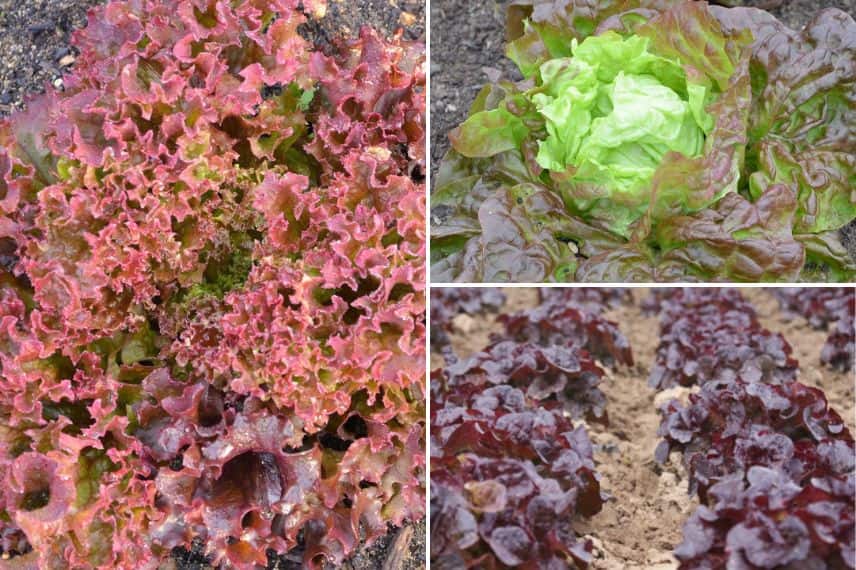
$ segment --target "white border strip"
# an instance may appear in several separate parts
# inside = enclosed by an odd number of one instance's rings
[[[431,556],[430,482],[431,478],[430,440],[431,396],[430,388],[431,366],[430,332],[431,328],[430,311],[431,284],[430,273],[430,214],[432,181],[431,128],[431,17],[431,0],[424,0],[426,74],[425,150],[426,154],[425,175],[425,240],[426,244],[425,271],[426,280],[425,287],[425,377],[424,390],[426,415],[425,420],[424,448],[425,464],[425,536],[424,540],[425,548],[425,558],[422,562],[424,568],[429,568]]]

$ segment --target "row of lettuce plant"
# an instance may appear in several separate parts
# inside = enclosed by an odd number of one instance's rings
[[[321,15],[324,0],[115,0],[94,10],[73,41],[80,54],[63,90],[29,101],[27,110],[0,123],[0,568],[160,568],[174,548],[199,543],[213,564],[243,569],[267,565],[269,552],[290,553],[309,568],[336,563],[396,525],[424,516],[425,413],[424,46],[395,37],[385,40],[368,28],[324,54],[304,39],[305,10]]]
[[[497,317],[504,330],[492,336],[490,346],[466,359],[458,360],[447,344],[443,346],[447,365],[431,372],[431,566],[443,569],[470,567],[586,568],[592,558],[592,542],[578,539],[571,524],[578,515],[591,517],[600,511],[604,500],[595,469],[592,446],[584,426],[572,424],[574,419],[607,424],[606,399],[598,385],[604,373],[594,359],[614,365],[633,363],[630,347],[615,325],[594,311],[603,309],[603,300],[576,298],[573,291],[556,294],[546,291],[537,308]],[[497,291],[467,289],[465,294],[440,290],[432,291],[432,303],[443,304],[443,314],[454,315],[474,306],[498,310],[502,303]]]
[[[856,274],[856,263],[842,244],[839,230],[855,220],[852,89],[856,74],[853,42],[856,26],[852,17],[839,9],[822,10],[802,31],[791,30],[769,13],[755,8],[714,6],[691,0],[514,0],[509,3],[506,55],[515,63],[523,80],[494,79],[477,94],[466,120],[449,134],[452,147],[440,165],[432,198],[432,274],[437,281],[527,282],[564,281],[850,281]]]
[[[691,491],[701,503],[685,524],[682,543],[674,550],[682,570],[725,568],[759,569],[778,568],[854,569],[854,440],[841,417],[830,408],[822,391],[797,382],[798,365],[786,340],[760,326],[754,308],[736,290],[708,289],[687,289],[661,294],[648,302],[648,309],[661,309],[661,340],[649,383],[659,389],[677,385],[694,387],[686,405],[674,399],[661,408],[663,419],[658,433],[664,438],[656,450],[656,460],[665,462],[672,451],[681,451]]]
[[[821,352],[821,362],[829,367],[845,372],[853,370],[856,344],[856,290],[852,287],[820,287],[818,288],[776,288],[771,290],[778,300],[781,307],[786,315],[803,317],[813,328],[820,330],[828,330],[829,334]]]

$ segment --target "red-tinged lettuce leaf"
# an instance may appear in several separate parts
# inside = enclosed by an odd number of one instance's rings
[[[664,279],[660,276],[654,264],[654,254],[646,246],[632,243],[623,245],[600,253],[581,262],[577,274],[577,280],[587,282],[652,282],[669,280],[667,275]]]
[[[594,255],[603,249],[605,244],[619,240],[567,213],[559,197],[542,186],[533,184],[522,184],[509,188],[501,188],[491,193],[478,207],[478,226],[472,224],[464,231],[473,236],[455,245],[441,230],[440,248],[449,247],[431,269],[440,281],[475,281],[498,282],[533,281],[574,281],[576,268],[582,256]],[[466,203],[475,206],[468,198]]]
[[[596,32],[601,24],[612,19],[618,19],[630,27],[645,21],[659,10],[678,3],[674,0],[576,0],[569,2],[556,2],[552,0],[515,0],[509,4],[507,15],[507,35],[509,42],[506,51],[507,56],[517,63],[524,75],[529,76],[546,60],[571,56],[571,40],[575,39],[581,41]]]
[[[470,260],[465,257],[464,264],[477,263],[476,270],[481,280],[489,282],[525,281],[564,280],[574,272],[575,266],[573,253],[566,244],[555,238],[554,230],[571,221],[553,195],[534,186],[516,186],[504,192],[497,192],[483,203],[479,210],[479,221],[483,227],[478,246],[479,258]]]
[[[855,123],[853,86],[856,81],[856,44],[853,39],[856,34],[856,24],[850,15],[835,9],[824,10],[799,33],[789,30],[773,18],[758,10],[747,8],[728,10],[712,8],[714,14],[728,30],[750,30],[755,39],[752,49],[751,70],[753,74],[753,103],[751,111],[749,156],[757,161],[759,170],[751,178],[753,192],[758,193],[765,183],[780,182],[788,184],[797,192],[800,206],[795,228],[796,233],[817,233],[840,228],[856,217],[856,202],[851,191],[856,176],[850,144],[854,137]]]
[[[742,327],[751,327],[758,323],[756,310],[737,289],[716,287],[700,288],[673,288],[653,290],[648,300],[643,304],[643,308],[650,312],[661,312],[661,334],[669,331],[674,323],[688,315],[694,315],[701,320],[714,319],[720,322]]]
[[[554,404],[531,400],[519,389],[502,383],[486,389],[477,383],[452,379],[451,372],[436,370],[432,375],[432,428],[431,565],[443,568],[478,565],[503,565],[536,564],[540,566],[570,566],[585,568],[591,559],[591,543],[579,541],[571,525],[576,515],[591,516],[600,511],[602,503],[597,475],[594,471],[593,448],[583,427],[574,428],[561,409]]]
[[[702,155],[690,158],[672,153],[657,170],[652,181],[652,212],[656,220],[682,214],[681,210],[697,211],[714,203],[726,195],[737,191],[747,140],[746,124],[750,99],[750,74],[742,51],[749,42],[743,36],[736,42],[724,41],[706,12],[698,4],[694,4],[696,14],[693,19],[687,18],[685,9],[675,8],[661,16],[665,21],[657,25],[659,20],[655,19],[641,27],[638,32],[652,34],[652,49],[686,58],[692,51],[690,41],[719,47],[719,52],[697,62],[700,73],[689,76],[689,82],[714,80],[722,92],[706,110],[714,119],[713,130],[707,135]],[[683,25],[677,27],[689,35],[690,39],[679,40],[663,35],[669,28],[670,19],[675,19]],[[692,37],[693,32],[702,37]]]
[[[701,280],[760,281],[784,280],[797,281],[804,264],[805,255],[803,246],[792,237],[791,226],[796,205],[793,192],[783,185],[771,186],[754,204],[736,193],[726,196],[711,209],[705,210],[693,216],[679,216],[666,220],[655,228],[657,239],[664,251],[659,261],[661,266],[672,266],[675,272],[683,270],[691,277]]]
[[[675,552],[682,570],[700,570],[712,567],[766,568],[787,567],[854,568],[854,475],[819,477],[804,487],[796,484],[780,470],[757,466],[751,468],[746,477],[738,475],[722,481],[710,489],[712,503],[710,507],[702,506],[695,511],[684,527],[684,539]]]
[[[676,4],[637,28],[635,32],[642,36],[650,38],[652,50],[663,56],[677,59],[697,72],[690,74],[690,82],[713,83],[720,92],[725,93],[734,81],[734,75],[739,73],[738,67],[743,58],[742,50],[751,43],[751,36],[746,32],[723,36],[719,23],[706,6],[696,3],[691,4]]]
[[[758,321],[754,308],[735,290],[692,288],[655,296],[646,303],[648,310],[655,308],[661,312],[660,339],[648,384],[659,389],[680,385],[687,386],[713,384],[726,384],[735,380],[776,384],[784,384],[796,380],[798,362],[792,357],[792,348],[782,336],[764,329]]]
[[[447,386],[470,385],[485,387],[493,385],[506,384],[525,389],[527,396],[537,401],[559,401],[570,415],[574,419],[586,418],[590,421],[607,423],[606,398],[598,385],[604,373],[584,348],[572,344],[541,346],[530,342],[520,343],[509,340],[501,340],[490,345],[483,351],[475,354],[467,359],[451,364],[447,368]]]
[[[788,150],[787,145],[778,139],[758,142],[758,158],[761,170],[753,174],[750,182],[754,194],[760,194],[763,187],[768,184],[785,184],[799,192],[797,214],[794,225],[794,233],[820,233],[841,228],[850,222],[856,215],[856,203],[850,195],[850,190],[856,182],[856,159],[851,152],[824,150],[822,146],[812,146],[798,154]]]
[[[791,356],[792,348],[780,334],[774,334],[754,324],[747,326],[735,325],[728,320],[712,319],[701,319],[688,317],[678,320],[663,332],[649,380],[651,386],[661,389],[678,385],[689,386],[711,382],[729,382],[738,378],[749,382],[784,383],[796,380],[797,361]]]
[[[822,391],[794,382],[774,385],[737,380],[732,382],[705,384],[699,392],[690,396],[688,405],[684,406],[673,400],[662,407],[663,418],[658,433],[664,438],[657,450],[658,461],[665,461],[670,451],[679,450],[683,452],[683,462],[690,475],[690,491],[698,494],[704,500],[707,489],[719,479],[733,473],[744,473],[754,465],[777,467],[787,472],[798,484],[806,484],[811,477],[846,474],[853,471],[853,439],[840,416],[829,407]]]
[[[523,342],[533,342],[546,346],[577,346],[585,349],[606,365],[613,366],[620,364],[633,366],[633,357],[629,342],[619,329],[617,324],[604,318],[597,314],[584,310],[579,306],[570,306],[557,303],[543,303],[538,307],[516,313],[500,315],[499,320],[504,326],[505,330],[501,337]]]

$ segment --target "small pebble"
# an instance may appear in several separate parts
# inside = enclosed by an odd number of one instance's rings
[[[30,33],[35,34],[51,30],[55,27],[51,22],[39,22],[29,26],[27,28]]]
[[[56,78],[52,83],[55,88],[60,90],[63,86],[63,82],[62,78]]]

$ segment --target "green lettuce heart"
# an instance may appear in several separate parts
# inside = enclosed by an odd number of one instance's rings
[[[650,182],[667,152],[677,152],[687,157],[695,157],[703,152],[705,137],[713,129],[714,121],[704,110],[712,97],[711,90],[705,86],[688,82],[686,74],[678,62],[648,52],[649,39],[641,36],[623,37],[613,31],[599,36],[592,36],[579,43],[572,41],[572,57],[549,60],[540,66],[542,86],[531,98],[545,120],[548,136],[539,143],[537,161],[544,169],[567,174],[563,179],[565,185],[586,187],[584,193],[566,192],[565,196],[579,212],[605,206],[603,198],[611,199],[613,231],[626,236],[628,225],[643,214],[650,200]]]

